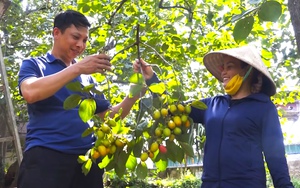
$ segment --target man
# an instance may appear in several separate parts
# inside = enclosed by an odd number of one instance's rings
[[[63,104],[66,98],[73,93],[64,86],[73,81],[78,81],[84,86],[94,82],[90,74],[95,73],[103,73],[111,70],[111,66],[108,55],[102,54],[96,54],[87,56],[77,63],[74,59],[85,50],[88,37],[88,30],[90,24],[85,16],[78,12],[72,10],[68,10],[57,15],[54,20],[54,25],[52,34],[54,42],[51,52],[42,57],[25,59],[22,63],[19,74],[19,84],[20,92],[28,104],[29,122],[27,126],[26,146],[25,147],[24,157],[21,164],[18,182],[18,188],[81,188],[85,187],[92,188],[98,188],[103,187],[103,182],[102,178],[103,172],[95,163],[86,177],[82,172],[81,165],[77,161],[78,155],[84,155],[87,150],[91,148],[94,141],[93,135],[82,138],[81,135],[90,125],[82,121],[78,114],[78,108],[67,110],[63,109]],[[96,112],[102,119],[109,108],[114,112],[118,112],[121,107],[123,110],[122,117],[125,117],[129,112],[139,96],[135,96],[132,98],[126,97],[122,102],[112,107],[102,94],[101,96],[94,94],[97,106]],[[151,71],[144,74],[146,80],[152,77],[153,73]]]

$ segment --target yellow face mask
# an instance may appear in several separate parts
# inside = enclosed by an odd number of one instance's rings
[[[247,72],[244,77],[243,77],[238,74],[237,74],[233,77],[231,79],[226,85],[224,88],[226,93],[230,95],[235,95],[240,88],[243,82],[249,75],[252,69],[252,68],[251,66]]]

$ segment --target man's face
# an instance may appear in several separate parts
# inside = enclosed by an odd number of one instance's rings
[[[56,57],[61,59],[64,61],[70,62],[84,51],[86,47],[86,43],[88,39],[88,28],[84,27],[81,27],[77,28],[73,25],[72,25],[63,32],[57,28],[54,28],[53,33],[55,44],[56,51],[59,53],[59,57]]]

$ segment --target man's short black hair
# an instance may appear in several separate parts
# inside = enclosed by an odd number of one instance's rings
[[[54,27],[56,27],[58,28],[63,32],[69,27],[73,24],[76,28],[81,27],[89,27],[91,26],[89,22],[85,16],[81,13],[73,10],[67,10],[64,12],[57,14],[54,20]]]

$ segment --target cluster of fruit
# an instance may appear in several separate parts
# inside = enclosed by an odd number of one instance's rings
[[[173,104],[166,107],[159,109],[154,110],[153,115],[153,119],[157,122],[154,131],[155,138],[152,143],[150,143],[148,151],[143,152],[141,155],[141,161],[144,161],[148,159],[148,157],[153,158],[156,151],[159,150],[160,153],[164,154],[168,151],[163,141],[168,140],[173,142],[177,136],[187,133],[189,129],[191,124],[191,119],[190,121],[189,115],[191,111],[191,105],[189,104],[185,105],[181,104]]]
[[[109,154],[113,154],[116,152],[117,148],[123,148],[127,143],[127,142],[126,138],[122,137],[120,137],[112,133],[112,128],[116,126],[116,122],[115,120],[111,118],[107,118],[104,123],[102,123],[100,127],[95,131],[95,134],[97,138],[94,148],[92,148],[91,152],[91,156],[94,160],[100,157],[104,157]]]

